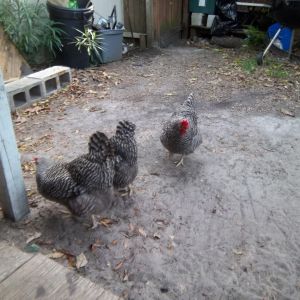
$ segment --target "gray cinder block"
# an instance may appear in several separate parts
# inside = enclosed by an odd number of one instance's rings
[[[72,78],[71,77],[71,70],[69,67],[59,66],[54,66],[38,72],[37,72],[27,76],[29,78],[37,79],[41,80],[43,88],[43,91],[46,96],[51,94],[56,91],[64,87],[70,83]]]
[[[38,79],[25,77],[20,79],[6,84],[5,87],[8,98],[10,103],[11,111],[14,112],[18,108],[28,106],[34,102],[39,100],[46,96],[43,91],[42,82]]]

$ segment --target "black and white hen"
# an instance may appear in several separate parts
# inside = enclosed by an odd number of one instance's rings
[[[135,132],[136,126],[131,122],[124,120],[125,121],[120,121],[117,127],[115,135],[110,139],[110,141],[115,152],[115,173],[113,181],[113,185],[116,190],[119,190],[129,188],[129,196],[131,193],[130,185],[136,177],[138,172],[138,168],[137,155],[138,155],[137,144],[135,138]]]
[[[96,132],[90,137],[89,144],[89,150],[87,154],[82,155],[68,163],[55,162],[44,158],[36,158],[36,182],[39,193],[47,199],[57,202],[66,206],[75,216],[82,216],[92,211],[98,198],[96,193],[108,191],[113,185],[113,181],[115,173],[114,169],[115,161],[113,148],[109,140],[106,135],[100,132]]]
[[[196,148],[202,143],[202,139],[198,125],[198,117],[195,110],[193,93],[191,93],[177,111],[172,114],[169,120],[164,123],[162,132],[160,138],[161,142],[165,148],[169,151],[170,155],[175,154],[181,154],[181,159],[177,162],[177,166],[183,165],[183,156],[193,153]]]

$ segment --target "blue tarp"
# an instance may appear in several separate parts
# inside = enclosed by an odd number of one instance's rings
[[[292,35],[292,31],[290,28],[286,27],[284,27],[277,38],[277,39],[279,42],[280,43],[275,43],[276,46],[279,46],[280,49],[284,51],[288,51],[290,47],[290,43]],[[272,39],[276,33],[279,28],[281,27],[280,23],[275,23],[269,27],[267,32],[270,39]]]

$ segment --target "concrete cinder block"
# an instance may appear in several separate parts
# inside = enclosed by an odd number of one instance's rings
[[[43,88],[43,91],[46,96],[51,94],[56,91],[64,87],[70,83],[72,78],[71,75],[71,70],[69,67],[59,66],[54,66],[38,72],[37,72],[27,76],[29,78],[37,79],[41,80]]]
[[[18,80],[5,84],[6,92],[10,103],[11,111],[14,112],[18,108],[28,106],[34,102],[39,100],[45,97],[41,80],[33,78],[24,77]]]

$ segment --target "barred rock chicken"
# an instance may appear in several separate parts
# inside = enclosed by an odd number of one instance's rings
[[[115,174],[114,178],[113,183],[114,188],[118,190],[123,190],[127,189],[130,196],[132,192],[130,185],[136,177],[138,172],[137,155],[137,144],[134,136],[136,125],[128,121],[121,121],[117,126],[116,133],[110,140],[115,152]],[[126,193],[123,193],[122,196],[126,195]]]
[[[76,216],[82,216],[92,211],[97,201],[97,193],[107,191],[113,186],[114,170],[114,159],[113,148],[108,138],[102,132],[96,132],[90,137],[89,144],[89,150],[87,154],[82,155],[68,163],[58,163],[52,162],[44,158],[36,159],[36,163],[37,167],[36,176],[37,187],[40,194],[46,198],[64,205]]]
[[[177,163],[176,161],[176,166],[183,165],[183,159],[184,155],[192,154],[196,148],[202,143],[202,139],[197,123],[198,118],[195,111],[194,100],[192,92],[177,111],[172,114],[170,119],[164,123],[162,133],[160,139],[164,147],[169,151],[169,155],[177,154],[181,154],[181,158]]]

